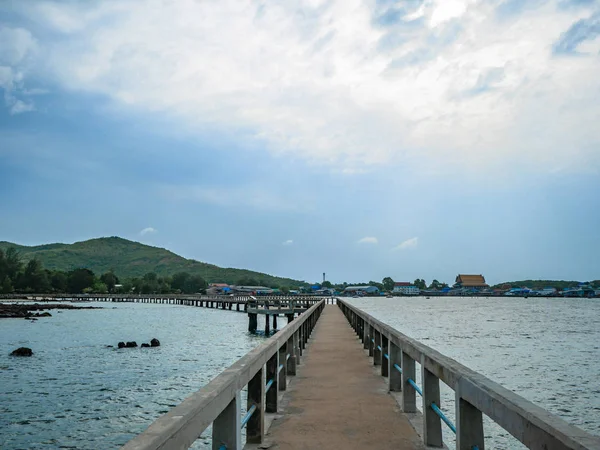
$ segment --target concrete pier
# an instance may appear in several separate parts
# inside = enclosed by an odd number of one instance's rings
[[[340,309],[335,305],[328,305],[316,325],[302,365],[297,368],[297,377],[288,388],[289,402],[282,412],[282,416],[274,421],[265,439],[267,445],[271,444],[273,449],[364,449],[369,448],[402,450],[424,448],[418,435],[406,417],[398,411],[398,406],[393,397],[388,394],[386,380],[374,373],[372,365],[366,357],[362,345],[353,332]]]

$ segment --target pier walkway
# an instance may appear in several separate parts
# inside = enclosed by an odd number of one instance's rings
[[[274,421],[265,438],[266,443],[272,445],[272,449],[290,450],[309,449],[363,449],[368,448],[404,450],[424,448],[421,440],[404,414],[400,412],[395,399],[388,393],[387,382],[375,373],[373,366],[341,310],[337,305],[327,305],[314,329],[303,363],[297,370],[297,375],[286,394],[288,398],[281,417]]]

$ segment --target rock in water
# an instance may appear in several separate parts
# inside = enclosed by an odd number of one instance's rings
[[[29,357],[33,355],[33,353],[31,349],[30,348],[22,347],[15,350],[11,353],[11,356],[24,356]]]
[[[158,339],[154,338],[151,341],[151,347],[156,347],[160,346],[160,341]]]
[[[131,342],[127,342],[126,345],[127,348],[133,348],[138,346],[136,342],[134,341],[129,341]]]
[[[125,348],[126,345],[125,342],[119,342],[118,345],[119,350],[121,348]]]
[[[142,343],[141,346],[143,348],[148,348],[151,346],[147,343]]]

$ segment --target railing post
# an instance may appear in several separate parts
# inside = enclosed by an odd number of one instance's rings
[[[417,411],[416,406],[416,390],[409,384],[408,379],[414,380],[416,372],[415,366],[415,362],[409,355],[402,351],[402,362],[401,366],[402,370],[402,388],[403,392],[402,401],[402,411],[408,413],[414,413]]]
[[[287,352],[290,356],[286,364],[287,368],[287,374],[294,376],[296,375],[296,354],[293,335],[288,339],[286,349],[287,347]]]
[[[212,450],[219,450],[223,445],[229,450],[242,450],[241,437],[241,394],[238,390],[234,398],[224,410],[218,416],[213,423],[212,434]]]
[[[256,405],[256,411],[250,418],[246,427],[246,441],[249,443],[261,443],[264,435],[264,404],[263,402],[265,390],[264,369],[261,368],[250,381],[248,385],[247,406],[247,411],[254,405]]]
[[[389,344],[389,376],[388,383],[389,391],[402,391],[402,378],[401,373],[393,366],[396,365],[402,368],[401,363],[402,363],[401,358],[401,350],[394,342],[390,341]]]
[[[266,393],[265,410],[268,413],[273,413],[277,412],[278,392],[278,376],[277,372],[278,366],[278,352],[275,352],[273,356],[267,361],[266,366],[266,382],[268,383],[272,380],[273,382],[270,388]]]
[[[279,352],[278,358],[279,362],[278,369],[279,374],[278,383],[278,389],[285,392],[287,384],[287,369],[288,365],[286,360],[287,352],[287,341],[280,347]],[[281,365],[283,367],[280,369]]]
[[[389,367],[388,341],[388,339],[382,332],[381,337],[381,345],[382,349],[381,354],[381,375],[384,377],[388,377],[390,368]],[[388,354],[388,358],[385,357],[386,354]]]
[[[365,349],[369,349],[369,327],[365,322],[363,318],[363,348]]]
[[[374,352],[374,327],[371,325],[369,325],[368,345],[369,345],[368,349],[369,351],[368,353],[370,357],[373,356]]]
[[[300,337],[299,330],[293,334],[293,344],[295,359],[295,366],[297,367],[301,362],[301,357],[302,353],[300,347],[300,342],[299,344]]]
[[[460,394],[460,382],[456,389],[455,394],[456,426],[457,431],[456,438],[456,450],[470,450],[476,446],[480,450],[485,450],[483,423],[482,413],[474,406],[462,398]]]
[[[377,366],[382,364],[382,352],[378,347],[382,346],[381,345],[381,333],[375,329],[374,333],[375,337],[373,338],[375,339],[374,348],[373,352],[374,352],[373,359],[373,363],[376,367]]]
[[[423,406],[422,404],[423,414],[423,439],[426,446],[437,447],[443,447],[442,428],[441,418],[436,414],[431,405],[435,403],[438,408],[441,408],[440,399],[440,393],[439,378],[427,369],[425,367],[422,360],[421,370],[422,376]]]

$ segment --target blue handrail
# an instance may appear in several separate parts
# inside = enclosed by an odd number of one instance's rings
[[[227,450],[227,446],[223,444],[223,446],[222,444],[219,448],[219,450]]]
[[[291,357],[291,354],[287,354],[286,357],[286,361],[290,359],[289,358]]]
[[[393,365],[396,370],[398,370],[401,374],[402,372],[402,371],[401,367],[396,364]]]
[[[249,409],[244,417],[241,422],[241,428],[244,428],[257,408],[256,405],[252,405],[250,409]]]
[[[387,359],[389,360],[389,355],[387,354],[382,355]]]
[[[274,379],[272,379],[268,381],[265,388],[265,394],[267,393],[273,384],[274,383]]]
[[[383,351],[382,350],[381,346],[377,346],[377,348],[379,351]]]
[[[435,403],[431,403],[431,407],[436,413],[452,431],[456,434],[456,428],[454,424],[448,419]]]
[[[284,367],[284,365],[282,364],[281,363],[278,369],[278,374]]]
[[[421,390],[417,384],[416,385],[415,381],[409,378],[407,381],[415,390],[419,395],[423,396],[423,394]]]

